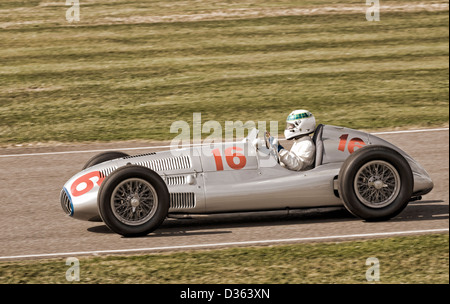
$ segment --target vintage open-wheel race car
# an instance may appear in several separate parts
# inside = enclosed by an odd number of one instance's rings
[[[409,155],[392,144],[372,134],[338,126],[319,125],[313,135],[316,151],[314,167],[306,171],[292,171],[279,164],[277,148],[272,146],[270,139],[259,138],[257,129],[252,130],[244,140],[236,142],[221,142],[131,156],[121,152],[105,152],[95,156],[86,163],[83,169],[65,183],[60,199],[63,210],[73,218],[92,221],[101,220],[113,231],[124,236],[143,236],[157,229],[168,216],[179,214],[205,214],[336,206],[343,206],[354,215],[368,221],[387,220],[399,214],[411,200],[417,200],[432,190],[433,182],[425,169]]]

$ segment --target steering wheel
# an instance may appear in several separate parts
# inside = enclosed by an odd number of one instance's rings
[[[270,136],[270,133],[266,131],[265,134],[265,140],[266,148],[270,149],[269,150],[269,154],[272,154],[277,162],[278,163],[280,163],[280,159],[278,151],[278,139],[277,141],[274,137]]]

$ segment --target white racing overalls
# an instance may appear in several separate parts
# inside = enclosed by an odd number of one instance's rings
[[[280,161],[287,169],[298,171],[311,169],[315,159],[315,146],[310,136],[306,135],[294,140],[293,139],[294,143],[290,151],[283,149],[279,150]]]

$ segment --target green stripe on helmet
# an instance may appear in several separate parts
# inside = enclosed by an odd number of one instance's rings
[[[287,121],[294,121],[299,119],[311,117],[312,115],[310,113],[304,112],[306,113],[301,113],[289,115],[287,119]]]

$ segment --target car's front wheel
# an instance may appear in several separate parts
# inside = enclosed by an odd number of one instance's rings
[[[166,184],[157,173],[145,167],[134,165],[127,165],[116,170],[104,180],[99,190],[98,197],[98,206],[101,218],[106,225],[113,231],[124,236],[129,237],[141,236],[146,235],[159,227],[166,217],[168,212],[170,199],[168,190]]]
[[[399,214],[407,205],[412,195],[413,189],[413,175],[410,167],[408,163],[402,155],[389,147],[370,145],[357,150],[345,160],[341,168],[339,175],[339,193],[343,201],[346,208],[353,214],[365,220],[372,221],[387,220]]]

